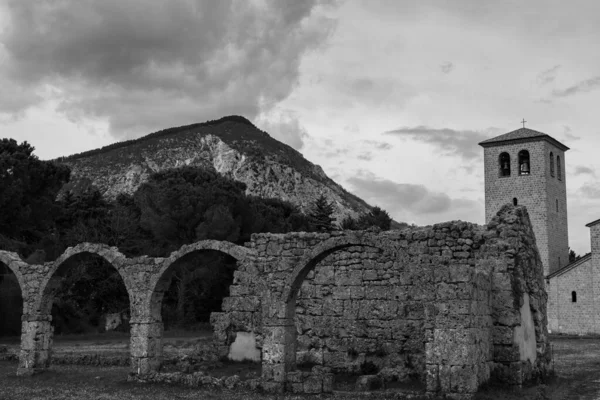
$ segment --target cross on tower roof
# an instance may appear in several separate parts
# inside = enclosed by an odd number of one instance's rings
[[[528,121],[524,120],[524,117],[522,121],[521,121],[523,125],[523,128],[525,128],[525,123]]]

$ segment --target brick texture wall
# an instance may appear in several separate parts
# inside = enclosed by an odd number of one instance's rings
[[[597,301],[594,297],[594,281],[600,279],[600,276],[595,275],[592,265],[592,259],[588,257],[575,267],[563,273],[552,278],[547,281],[548,301],[548,328],[553,333],[585,334],[598,331],[598,311],[596,307]],[[576,302],[572,301],[572,292],[576,292]]]

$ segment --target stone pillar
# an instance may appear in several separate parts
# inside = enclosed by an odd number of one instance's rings
[[[142,375],[158,371],[162,361],[162,345],[163,323],[152,320],[130,320],[131,332],[130,344],[131,360],[131,371],[136,374]]]
[[[23,315],[22,320],[22,324],[21,347],[17,375],[30,375],[36,372],[42,371],[48,368],[51,362],[51,354],[53,330],[51,323],[52,318],[51,315]]]
[[[262,350],[262,377],[264,381],[264,388],[269,392],[276,392],[280,393],[284,391],[287,373],[295,368],[296,343],[295,326],[292,321],[285,319],[263,327],[264,338]]]

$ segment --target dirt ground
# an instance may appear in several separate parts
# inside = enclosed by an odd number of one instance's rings
[[[222,390],[193,388],[164,384],[139,384],[126,381],[128,371],[128,367],[99,367],[75,365],[55,365],[47,372],[31,377],[19,377],[15,375],[16,361],[0,361],[0,400],[45,400],[98,399],[103,400],[144,399],[151,397],[159,399],[194,399],[198,398],[235,400],[240,399],[259,399],[270,398],[303,399],[307,396],[289,396],[279,397],[247,392],[231,392]],[[508,390],[504,388],[491,386],[483,389],[476,396],[477,400],[514,400],[518,399],[533,400],[591,400],[600,399],[600,337],[589,338],[569,337],[552,337],[556,377],[547,382],[517,390]],[[55,352],[102,352],[113,353],[127,352],[128,335],[113,334],[95,337],[56,337],[55,344]],[[167,335],[165,351],[174,354],[185,354],[198,342],[209,340],[210,336],[196,333],[192,335],[186,334]],[[320,398],[349,399],[403,399],[401,394],[380,392],[365,394],[344,392],[326,396],[316,396]],[[10,351],[18,347],[18,343],[14,340],[9,342]]]

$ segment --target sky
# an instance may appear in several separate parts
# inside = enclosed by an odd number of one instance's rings
[[[597,105],[600,101],[600,27],[595,18],[600,14],[600,3],[594,0],[511,0],[488,2],[477,0],[175,0],[149,3],[145,0],[78,0],[42,1],[0,0],[0,136],[31,142],[40,158],[48,159],[80,152],[167,128],[240,114],[322,167],[330,177],[371,204],[385,208],[395,220],[422,225],[457,219],[484,224],[483,150],[477,142],[520,128],[523,117],[528,127],[548,134],[571,148],[565,156],[570,247],[581,255],[590,251],[588,223],[600,217],[600,158],[594,153],[600,146]]]

